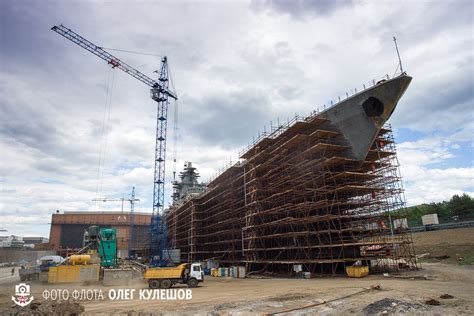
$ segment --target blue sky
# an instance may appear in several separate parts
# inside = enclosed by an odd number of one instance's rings
[[[230,160],[236,161],[238,152],[271,121],[284,120],[296,113],[305,115],[367,82],[394,73],[398,61],[391,36],[397,36],[404,68],[414,79],[390,120],[394,129],[408,205],[442,200],[463,192],[474,195],[473,174],[473,1],[467,1],[209,1],[32,1],[0,0],[0,198],[1,226],[11,234],[48,236],[51,214],[55,211],[120,210],[120,203],[96,203],[91,201],[100,195],[115,198],[127,196],[134,185],[141,201],[136,211],[150,212],[152,203],[154,146],[156,111],[147,86],[119,71],[111,71],[106,63],[51,31],[52,26],[62,23],[99,46],[149,53],[157,56],[110,52],[151,77],[160,66],[160,56],[167,54],[179,103],[171,105],[166,196],[170,195],[172,167],[174,108],[178,106],[177,172],[186,161],[192,161],[204,181]],[[109,116],[107,133],[103,133],[104,113]],[[105,154],[99,169],[100,154],[106,144]]]

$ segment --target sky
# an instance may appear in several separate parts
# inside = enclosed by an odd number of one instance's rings
[[[185,161],[192,161],[204,182],[230,161],[236,161],[240,150],[262,131],[279,120],[283,121],[297,114],[304,115],[373,80],[395,73],[398,61],[392,37],[396,35],[404,70],[414,79],[389,121],[394,130],[407,205],[447,200],[454,194],[467,193],[474,197],[473,128],[473,27],[474,5],[472,1],[310,1],[304,0],[204,1],[32,1],[0,0],[0,227],[7,230],[5,234],[49,236],[51,213],[57,211],[116,211],[121,209],[121,201],[96,202],[91,200],[104,197],[110,199],[129,198],[132,187],[136,187],[137,211],[151,213],[156,123],[156,103],[150,99],[148,86],[117,69],[113,70],[102,60],[50,30],[53,25],[63,24],[154,79],[162,56],[167,55],[174,89],[180,99],[170,104],[169,112],[166,192],[166,205],[170,199],[173,167],[179,172]]]

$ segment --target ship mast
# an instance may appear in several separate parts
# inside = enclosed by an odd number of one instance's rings
[[[398,47],[396,40],[396,38],[397,37],[393,36],[393,40],[395,44],[396,49],[399,62],[399,66],[402,73],[404,72],[403,69],[401,60]]]

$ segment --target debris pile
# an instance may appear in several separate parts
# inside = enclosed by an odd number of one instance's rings
[[[63,302],[52,302],[45,301],[41,302],[34,302],[27,306],[22,308],[16,305],[11,308],[5,315],[36,315],[40,316],[45,315],[79,315],[85,311],[84,307],[80,304],[76,302],[65,301]]]
[[[432,305],[435,306],[440,305],[440,302],[438,300],[434,299],[429,299],[424,302],[428,305]]]
[[[365,315],[383,314],[387,315],[388,314],[397,314],[412,313],[415,311],[425,309],[425,308],[422,304],[402,301],[394,299],[388,298],[383,299],[375,302],[366,306],[362,311]]]

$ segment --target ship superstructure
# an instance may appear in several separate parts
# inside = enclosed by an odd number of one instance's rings
[[[199,194],[203,192],[206,188],[205,184],[197,182],[200,175],[196,172],[196,168],[192,166],[192,162],[186,162],[184,165],[184,169],[179,175],[180,181],[173,182],[173,188],[174,190],[172,198],[173,198],[173,204],[177,204],[181,203],[184,199],[190,198]]]

